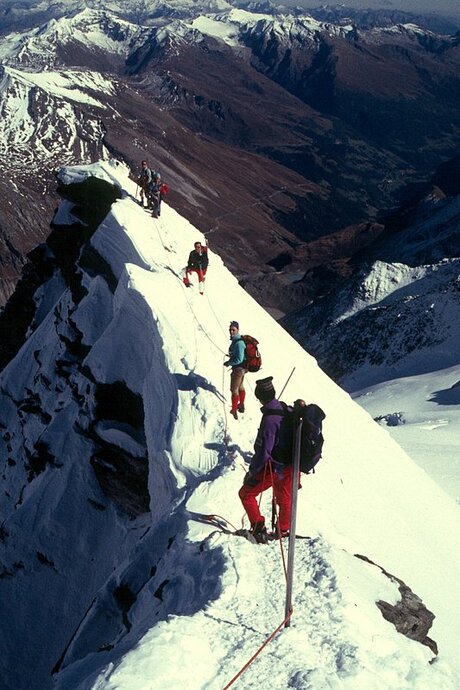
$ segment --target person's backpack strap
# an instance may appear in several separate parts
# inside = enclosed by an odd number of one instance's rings
[[[276,441],[271,453],[273,460],[278,463],[284,465],[290,464],[292,459],[292,411],[286,403],[279,401],[281,405],[281,409],[268,409],[263,412],[263,416],[277,416],[282,418],[278,429]]]

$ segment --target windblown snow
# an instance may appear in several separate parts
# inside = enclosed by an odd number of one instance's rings
[[[229,374],[222,364],[228,348],[228,321],[238,319],[242,331],[259,338],[264,364],[259,376],[273,375],[276,389],[288,403],[298,397],[317,403],[326,411],[324,456],[315,475],[303,477],[299,499],[294,584],[292,624],[281,630],[234,683],[235,688],[318,690],[458,690],[460,682],[459,506],[421,470],[374,420],[323,373],[311,358],[241,287],[211,248],[205,295],[183,285],[181,275],[190,249],[204,235],[164,203],[160,219],[153,219],[135,202],[136,189],[123,165],[110,162],[62,170],[62,183],[82,182],[90,175],[117,185],[122,193],[94,234],[79,261],[85,296],[78,298],[58,273],[35,296],[37,311],[34,331],[1,376],[0,452],[3,475],[0,596],[3,608],[1,670],[4,690],[32,688],[64,690],[206,690],[224,688],[284,620],[285,579],[279,542],[258,546],[230,533],[245,521],[238,495],[261,416],[253,392],[256,375],[247,375],[247,412],[236,421],[229,417]],[[149,507],[128,514],[102,490],[92,460],[95,439],[148,466]],[[397,632],[375,604],[378,600],[394,606],[400,599],[397,578],[403,581],[436,617],[428,634],[438,647],[438,656],[428,647]],[[118,385],[129,392],[129,403],[88,425],[97,390]],[[62,203],[55,222],[70,229],[75,220],[71,203]],[[47,450],[49,461],[41,468],[32,463],[38,443]],[[82,361],[68,348],[77,333]],[[207,515],[218,515],[225,529],[207,524]],[[268,520],[271,512],[269,491],[261,503]],[[127,420],[139,408],[138,423]],[[100,271],[88,258],[98,256]]]

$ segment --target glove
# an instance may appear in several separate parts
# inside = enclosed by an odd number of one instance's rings
[[[227,367],[228,365],[229,367],[229,361],[227,361],[222,364]]]
[[[252,473],[248,471],[245,476],[243,482],[244,485],[247,486],[254,487],[258,484],[258,480],[254,478],[251,474]]]

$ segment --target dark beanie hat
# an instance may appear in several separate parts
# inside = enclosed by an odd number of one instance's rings
[[[274,377],[270,376],[256,381],[256,385],[255,392],[256,397],[266,399],[275,397],[275,390],[272,382]]]
[[[230,323],[230,327],[233,327],[239,330],[239,323],[236,321],[231,321]]]

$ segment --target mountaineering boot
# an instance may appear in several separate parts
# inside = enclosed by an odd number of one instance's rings
[[[243,390],[241,390],[239,396],[238,412],[243,413],[245,412],[245,408],[244,404],[245,398],[245,391]]]
[[[235,419],[239,419],[237,414],[239,401],[239,396],[236,395],[232,395],[231,398],[232,404],[230,412]]]
[[[275,527],[274,531],[269,534],[269,535],[270,540],[277,540],[281,538],[282,539],[290,536],[290,531],[288,530],[282,530],[280,531]]]
[[[262,544],[267,544],[269,540],[269,536],[267,530],[263,521],[255,523],[251,531],[253,536],[257,542],[257,543]]]

